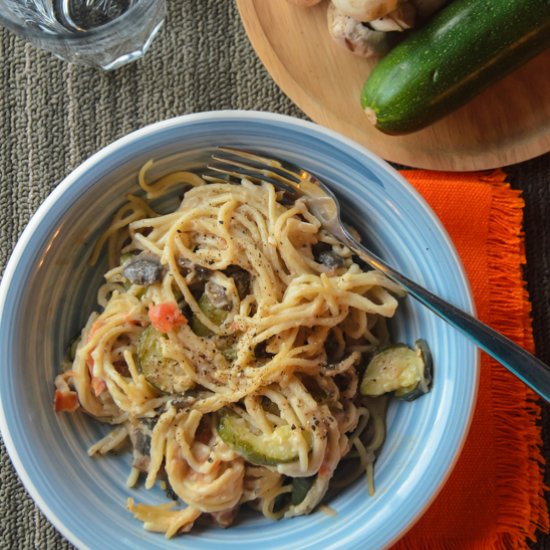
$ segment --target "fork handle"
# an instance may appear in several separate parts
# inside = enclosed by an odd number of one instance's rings
[[[355,240],[348,234],[344,234],[345,241],[349,248],[370,266],[382,272],[395,282],[399,284],[411,295],[448,323],[475,342],[477,346],[495,359],[518,377],[546,401],[550,403],[550,367],[500,333],[494,330],[471,315],[449,303],[398,272]]]

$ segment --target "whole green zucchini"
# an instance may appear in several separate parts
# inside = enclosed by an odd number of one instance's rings
[[[423,27],[415,31],[391,51],[374,67],[362,90],[361,103],[366,114],[381,131],[391,134],[402,134],[422,129],[466,103],[490,84],[506,75],[550,46],[550,0],[454,0],[436,15]]]

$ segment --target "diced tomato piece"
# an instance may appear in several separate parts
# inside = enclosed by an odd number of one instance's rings
[[[55,393],[54,404],[55,412],[73,412],[78,409],[80,405],[78,399],[77,393],[73,391],[66,391],[56,390]]]
[[[99,396],[106,388],[107,387],[105,381],[99,378],[95,377],[93,377],[91,383],[95,396]]]
[[[151,307],[148,312],[148,316],[154,328],[160,332],[169,332],[178,326],[186,324],[187,320],[175,302],[165,302]]]

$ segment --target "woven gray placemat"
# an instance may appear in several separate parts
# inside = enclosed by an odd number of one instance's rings
[[[67,174],[92,153],[125,134],[152,122],[191,112],[234,108],[268,110],[305,118],[303,114],[280,92],[255,55],[242,28],[233,0],[171,0],[165,27],[144,59],[111,73],[71,66],[26,43],[0,28],[0,268],[3,269],[18,237],[33,213],[49,193]],[[44,517],[20,484],[2,443],[0,478],[0,549],[71,548]],[[546,334],[550,325],[543,311],[549,307],[542,291],[534,309],[541,312],[542,334]],[[535,175],[538,179],[537,197],[550,203],[550,196],[538,169]],[[544,270],[550,256],[535,243],[528,250],[535,261],[546,253],[546,263],[538,264]],[[520,167],[515,173],[520,183],[523,172]],[[531,283],[536,286],[541,279],[536,276]],[[550,169],[548,156],[544,164]]]

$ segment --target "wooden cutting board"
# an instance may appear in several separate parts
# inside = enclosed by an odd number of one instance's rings
[[[387,136],[371,126],[362,112],[359,102],[360,90],[375,62],[357,57],[333,42],[328,32],[326,17],[326,1],[312,8],[300,8],[284,0],[237,0],[241,17],[250,40],[263,63],[280,88],[313,120],[359,142],[386,160],[419,168],[461,171],[495,168],[523,161],[550,151],[550,49],[503,80],[493,85],[463,108],[428,128],[406,136]]]

